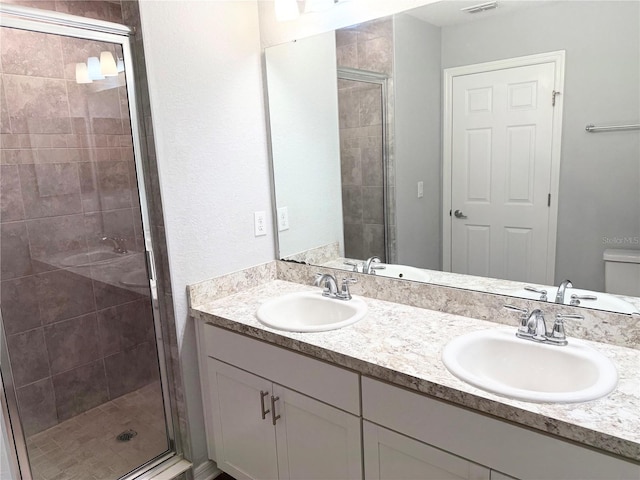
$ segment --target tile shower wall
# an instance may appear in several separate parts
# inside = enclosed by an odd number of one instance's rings
[[[385,243],[385,213],[383,161],[383,109],[381,89],[380,85],[339,79],[338,90],[344,230],[345,242],[345,257],[364,259],[375,255],[386,261],[394,261],[395,229],[393,178],[394,174],[392,150],[392,130],[388,130],[387,145],[389,155],[387,165],[387,235],[392,258],[386,258]],[[393,63],[393,33],[391,17],[336,31],[337,66],[385,74],[389,77],[388,96],[392,91]],[[386,106],[388,115],[393,111],[390,97]]]
[[[74,64],[107,49],[121,56],[108,44],[4,28],[0,40],[0,163],[1,291],[3,315],[19,404],[26,434],[30,435],[158,379],[158,373],[148,291],[122,288],[116,284],[98,280],[92,267],[60,267],[60,258],[106,246],[100,242],[99,233],[126,238],[129,251],[143,250],[143,243],[126,93],[123,83],[76,85]],[[119,4],[107,2],[37,2],[39,7],[51,3],[51,9],[123,23]]]

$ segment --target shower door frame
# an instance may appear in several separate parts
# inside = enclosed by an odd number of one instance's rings
[[[179,424],[175,398],[170,391],[169,386],[172,376],[169,372],[168,358],[163,337],[157,285],[157,272],[154,254],[149,208],[143,173],[145,169],[143,165],[141,131],[143,127],[139,117],[131,43],[130,39],[134,32],[132,28],[115,23],[45,10],[0,3],[0,28],[12,28],[48,34],[65,36],[120,45],[122,49],[129,109],[137,183],[141,212],[147,266],[148,270],[152,312],[158,356],[168,447],[166,451],[142,464],[130,474],[123,476],[121,480],[148,479],[169,467],[183,460],[179,440],[176,436],[176,428]],[[7,404],[5,419],[10,421],[6,424],[14,452],[9,452],[12,463],[16,461],[22,480],[33,480],[24,432],[21,426],[15,387],[9,361],[2,316],[0,311],[0,369],[3,383],[2,388]]]
[[[381,101],[382,153],[383,199],[384,227],[383,231],[384,237],[384,246],[386,262],[391,264],[392,256],[389,239],[389,209],[390,203],[388,197],[389,193],[388,184],[389,154],[388,138],[389,133],[388,110],[388,75],[370,71],[346,67],[337,67],[337,78],[339,79],[372,84],[381,86]]]

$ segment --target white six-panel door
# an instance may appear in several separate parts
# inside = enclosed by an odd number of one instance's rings
[[[558,151],[554,146],[554,136],[559,132],[553,104],[557,78],[557,63],[548,62],[456,76],[452,77],[450,109],[450,209],[450,267],[452,272],[536,283],[552,283],[555,248],[555,222],[556,206],[550,207],[549,196],[555,191],[554,170]],[[558,199],[552,194],[551,202]]]

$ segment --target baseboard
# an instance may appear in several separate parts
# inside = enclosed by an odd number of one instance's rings
[[[194,480],[212,480],[223,472],[217,468],[216,464],[212,461],[209,461],[200,465],[194,469]]]

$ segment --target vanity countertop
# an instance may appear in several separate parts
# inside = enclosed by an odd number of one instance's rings
[[[317,291],[317,288],[280,280],[271,280],[261,285],[211,301],[191,306],[190,313],[194,318],[357,371],[362,374],[385,381],[506,420],[619,455],[640,462],[640,351],[601,343],[583,341],[610,358],[617,367],[619,379],[617,388],[606,397],[586,403],[554,404],[532,403],[508,399],[476,388],[454,377],[441,362],[442,349],[452,339],[468,332],[486,329],[514,329],[495,323],[364,297],[369,309],[367,316],[356,324],[332,331],[313,333],[299,333],[274,330],[260,323],[255,314],[260,304],[276,296],[298,291]]]

